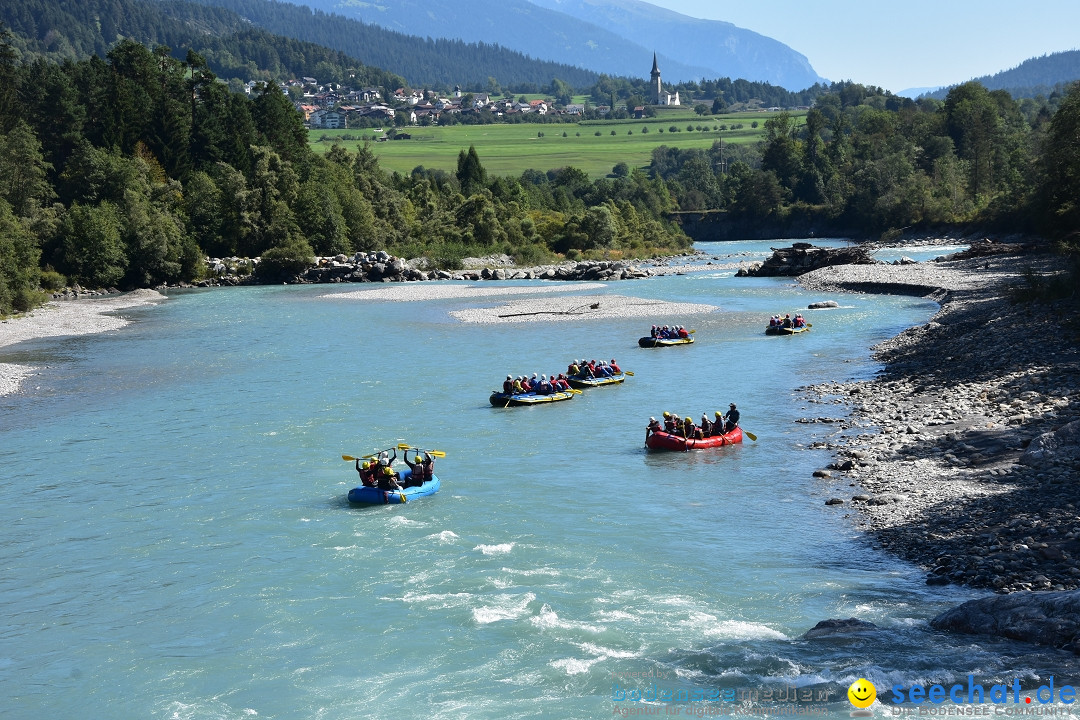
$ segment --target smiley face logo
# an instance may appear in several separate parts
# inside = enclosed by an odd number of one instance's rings
[[[851,704],[857,708],[864,709],[873,704],[876,698],[876,690],[875,686],[864,678],[860,678],[849,687],[848,692],[848,697]]]

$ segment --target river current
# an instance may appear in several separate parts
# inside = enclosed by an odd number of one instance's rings
[[[18,394],[0,398],[0,539],[0,716],[7,718],[600,718],[638,714],[718,715],[787,707],[847,717],[849,684],[866,677],[884,701],[893,685],[1019,682],[1033,688],[1055,674],[1059,684],[1080,679],[1076,658],[1018,643],[939,634],[926,624],[936,613],[980,593],[925,585],[925,573],[869,546],[849,505],[828,508],[827,498],[857,491],[811,475],[832,457],[806,447],[836,431],[830,424],[797,424],[798,417],[840,416],[840,407],[810,402],[804,385],[869,377],[878,371],[870,346],[930,317],[937,305],[918,298],[859,295],[820,297],[781,279],[735,278],[728,268],[609,284],[590,293],[716,305],[721,310],[700,315],[602,320],[569,318],[499,325],[463,324],[450,311],[501,304],[499,296],[399,302],[343,297],[370,286],[275,286],[170,292],[167,303],[122,311],[133,323],[118,331],[82,337],[42,339],[0,349],[0,360],[39,366]],[[439,450],[440,493],[405,505],[354,509],[345,499],[358,476],[341,455],[364,455],[403,442]],[[486,399],[507,374],[561,371],[573,357],[612,359],[635,374],[624,385],[590,390],[568,402],[533,408],[492,408]],[[642,446],[648,419],[667,410],[696,418],[724,410],[735,401],[757,442],[694,454],[647,453]],[[766,337],[766,318],[834,298],[842,308],[805,312],[814,330],[796,337]],[[881,631],[845,640],[803,640],[802,635],[822,619],[854,617],[877,624]],[[679,323],[697,331],[692,346],[645,350],[635,344],[652,323]],[[766,256],[769,243],[698,245],[723,263]],[[483,287],[530,287],[507,281]]]

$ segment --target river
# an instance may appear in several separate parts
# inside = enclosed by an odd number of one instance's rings
[[[941,635],[926,620],[978,592],[925,586],[925,573],[869,546],[849,505],[829,508],[824,500],[857,489],[811,476],[832,458],[807,446],[835,431],[829,424],[797,424],[798,417],[839,416],[841,408],[811,402],[806,384],[868,377],[878,371],[870,346],[932,316],[937,305],[918,298],[859,295],[820,298],[782,279],[735,278],[731,268],[608,284],[590,294],[712,304],[720,310],[694,316],[595,320],[573,318],[495,325],[459,323],[450,311],[501,303],[499,296],[394,302],[351,297],[373,286],[271,286],[171,292],[167,303],[124,311],[131,325],[102,335],[38,340],[0,349],[0,360],[41,366],[21,392],[0,399],[3,568],[0,578],[0,713],[5,718],[478,718],[602,718],[655,708],[700,715],[782,704],[787,691],[812,694],[799,706],[847,716],[847,686],[862,676],[878,687],[967,681],[1040,683],[1048,676],[1077,679],[1075,658],[1017,643]],[[439,450],[440,493],[405,505],[354,509],[344,499],[357,474],[340,456],[365,454],[402,442]],[[635,373],[624,385],[590,390],[570,401],[536,408],[492,408],[486,399],[507,374],[560,371],[575,357],[611,359]],[[646,453],[644,425],[665,410],[696,418],[736,402],[757,443],[685,454]],[[820,299],[839,299],[841,308],[805,312],[814,329],[797,337],[767,337],[762,332],[769,314],[797,311]],[[806,641],[802,635],[822,619],[853,617],[877,624],[882,631],[847,640]],[[635,344],[653,322],[682,324],[697,331],[692,346],[645,350]],[[702,245],[718,265],[768,254],[769,242]],[[631,700],[658,692],[676,705]],[[507,281],[483,287],[537,287]]]

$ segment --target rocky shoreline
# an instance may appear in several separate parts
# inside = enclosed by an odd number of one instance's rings
[[[864,265],[823,268],[799,277],[800,285],[817,291],[898,292],[935,297],[942,309],[925,325],[911,328],[873,349],[885,366],[879,377],[865,382],[821,384],[810,388],[816,402],[832,407],[826,414],[847,416],[819,418],[834,422],[832,436],[817,445],[835,452],[836,462],[818,474],[832,504],[857,507],[860,527],[881,547],[929,570],[928,584],[955,583],[1002,593],[1030,590],[1074,590],[1080,586],[1080,446],[1077,442],[1080,414],[1080,353],[1075,301],[1011,303],[1006,288],[1023,284],[1026,272],[1051,273],[1061,270],[1060,257],[1028,251],[1023,254],[972,254],[948,261],[902,265]]]
[[[515,267],[510,257],[505,255],[464,259],[462,271],[428,269],[426,259],[407,260],[382,251],[316,258],[313,266],[284,280],[290,284],[417,282],[444,280],[538,280],[581,281],[612,281],[648,278],[658,273],[651,268],[624,260],[567,262],[529,267]],[[259,259],[223,258],[207,258],[207,278],[196,283],[200,287],[231,286],[265,283],[254,273]]]

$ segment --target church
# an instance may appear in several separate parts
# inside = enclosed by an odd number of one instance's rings
[[[680,105],[679,95],[678,92],[672,93],[663,92],[660,72],[658,68],[656,54],[654,53],[652,69],[650,74],[651,80],[652,102],[656,105]]]

